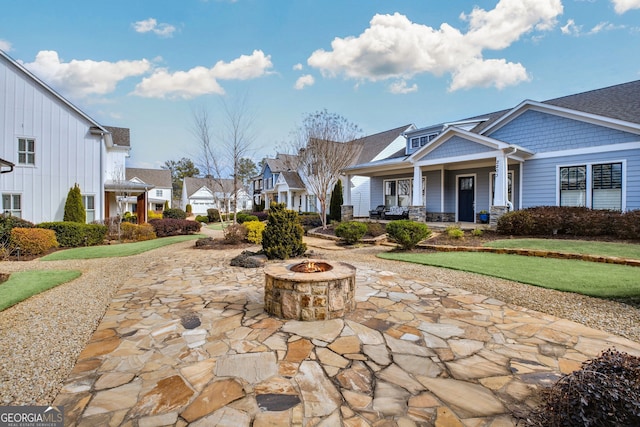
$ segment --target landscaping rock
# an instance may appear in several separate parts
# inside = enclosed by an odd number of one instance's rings
[[[243,251],[242,253],[231,260],[230,265],[235,266],[247,268],[256,268],[264,266],[267,260],[266,256],[256,253],[249,251]]]

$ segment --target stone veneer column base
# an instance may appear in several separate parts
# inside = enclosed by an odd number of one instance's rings
[[[416,222],[425,222],[426,220],[426,208],[423,206],[410,206],[409,209],[409,219]]]
[[[341,208],[341,221],[343,222],[348,221],[352,221],[354,217],[354,207],[351,205],[342,205]]]
[[[490,215],[489,226],[492,228],[496,228],[498,219],[503,215],[509,211],[509,207],[507,206],[491,206],[490,211]]]

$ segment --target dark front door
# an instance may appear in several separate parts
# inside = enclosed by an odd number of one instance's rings
[[[458,221],[465,222],[474,222],[474,177],[460,177],[458,183]]]

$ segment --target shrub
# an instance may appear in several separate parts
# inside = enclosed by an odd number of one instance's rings
[[[530,235],[534,227],[534,220],[531,214],[528,210],[517,210],[506,213],[498,219],[496,227],[496,232],[500,234],[513,235]]]
[[[163,214],[160,212],[156,212],[152,210],[149,210],[147,214],[147,221],[149,221],[153,219],[161,219],[163,218]]]
[[[210,208],[211,209],[207,209],[207,215],[209,219],[208,223],[209,222],[220,222],[221,220],[221,218],[219,210]]]
[[[342,216],[341,211],[341,207],[343,203],[343,192],[342,181],[338,180],[334,186],[331,196],[330,200],[329,213],[328,217],[329,221],[340,221]]]
[[[446,227],[445,232],[446,232],[448,237],[454,239],[462,239],[464,236],[464,231],[460,229],[460,227],[453,225],[449,225],[451,226]]]
[[[93,246],[103,244],[108,230],[107,226],[99,224],[83,224],[72,222],[50,222],[38,224],[38,228],[48,229],[54,231],[58,242],[61,247],[70,247]]]
[[[472,236],[479,237],[483,236],[484,232],[482,229],[476,228],[471,231]]]
[[[543,401],[542,406],[531,411],[523,420],[531,426],[640,426],[640,358],[609,348],[598,357],[584,362],[581,368],[559,379],[553,387],[543,392]]]
[[[237,244],[243,242],[247,240],[247,228],[242,224],[233,224],[223,229],[225,243],[230,244]]]
[[[370,236],[377,237],[383,235],[387,232],[383,223],[370,221],[365,223],[367,226],[367,234],[372,235]]]
[[[321,216],[317,213],[304,213],[298,216],[299,221],[302,226],[304,230],[308,231],[308,230],[322,226]]]
[[[169,208],[171,209],[166,209],[162,212],[163,218],[179,219],[183,220],[187,218],[187,216],[186,212],[181,209],[177,208]]]
[[[614,220],[614,233],[616,237],[623,239],[640,239],[640,210],[636,210],[625,212]]]
[[[257,244],[262,244],[262,237],[265,227],[266,229],[266,225],[264,222],[256,221],[251,221],[243,223],[247,231],[247,240],[252,243]]]
[[[148,222],[152,225],[157,237],[164,237],[180,235],[187,235],[196,233],[200,230],[201,226],[199,222],[183,219],[165,218],[163,219],[155,219]]]
[[[197,215],[195,219],[196,222],[203,223],[208,223],[209,221],[209,216]]]
[[[82,202],[82,197],[80,188],[77,183],[69,190],[67,197],[64,208],[63,220],[72,222],[85,223],[86,221],[86,212]]]
[[[6,247],[9,245],[11,238],[11,230],[16,227],[25,228],[33,228],[36,226],[30,222],[17,217],[12,216],[8,215],[0,215],[0,247]]]
[[[268,221],[264,231],[262,244],[265,255],[270,259],[285,259],[302,255],[306,250],[306,246],[303,242],[304,231],[298,219],[298,215],[295,211],[287,210],[285,204],[271,204],[268,216]]]
[[[55,232],[52,230],[33,228],[22,228],[16,227],[11,230],[10,251],[19,250],[22,255],[38,256],[50,250],[59,246],[56,237]]]
[[[431,232],[426,224],[416,222],[409,220],[395,220],[397,221],[392,221],[387,224],[386,229],[388,236],[394,241],[400,245],[403,250],[412,250],[421,241],[430,236]]]
[[[124,222],[121,225],[121,238],[125,240],[132,241],[143,241],[155,239],[156,237],[153,226],[149,224],[142,224],[140,225]]]
[[[132,224],[136,224],[138,220],[137,215],[127,211],[128,212],[124,212],[121,222],[131,223]]]
[[[258,217],[247,213],[245,212],[240,212],[236,214],[236,221],[241,224],[246,222],[253,221],[258,221]]]
[[[355,221],[350,221],[348,222],[343,222],[336,226],[335,231],[336,236],[341,238],[345,243],[350,245],[358,242],[367,232],[367,225],[361,222]]]
[[[191,204],[187,204],[185,208],[186,213],[189,215],[192,213],[192,206]]]

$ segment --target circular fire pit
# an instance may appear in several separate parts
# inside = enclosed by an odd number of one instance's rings
[[[356,268],[346,263],[333,263],[317,260],[292,260],[286,263],[268,264],[265,268],[265,311],[280,318],[309,321],[320,320],[326,320],[341,317],[355,308],[355,278]]]

